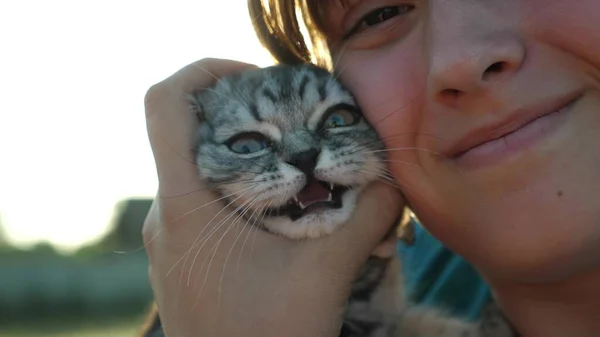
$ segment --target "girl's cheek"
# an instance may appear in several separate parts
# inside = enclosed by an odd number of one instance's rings
[[[426,93],[426,77],[424,69],[423,59],[418,53],[406,51],[406,45],[399,45],[384,51],[377,50],[356,52],[348,52],[341,69],[344,69],[340,77],[355,95],[368,120],[384,138],[400,133],[416,133],[422,118],[421,113]]]

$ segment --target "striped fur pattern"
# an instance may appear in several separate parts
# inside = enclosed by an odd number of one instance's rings
[[[218,193],[248,222],[266,231],[294,239],[313,239],[332,233],[350,217],[357,197],[363,188],[386,173],[384,146],[372,127],[362,115],[351,94],[325,70],[311,65],[280,65],[246,72],[220,79],[215,87],[191,96],[193,110],[201,121],[196,146],[198,171],[212,190]],[[513,337],[513,332],[498,311],[479,324],[474,324],[444,315],[435,309],[412,306],[404,299],[400,259],[396,257],[372,257],[366,262],[352,289],[339,337]],[[160,320],[155,310],[143,336],[148,337],[161,336]],[[384,240],[396,240],[395,228]],[[489,320],[495,322],[491,331]]]
[[[315,238],[331,233],[350,216],[360,190],[368,183],[385,173],[383,148],[375,131],[363,117],[349,92],[326,71],[311,65],[298,66],[278,66],[244,72],[221,80],[214,89],[202,92],[193,96],[194,107],[202,122],[199,130],[197,163],[202,177],[233,206],[245,210],[247,218],[260,217],[262,229],[294,239]],[[256,151],[249,153],[236,153],[231,146],[246,144]],[[310,184],[316,194],[302,198],[302,190]]]

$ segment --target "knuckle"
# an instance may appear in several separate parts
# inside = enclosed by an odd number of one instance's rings
[[[153,238],[154,233],[150,228],[149,224],[148,226],[148,221],[146,221],[143,226],[142,231],[142,237],[146,250],[150,250],[149,248],[151,247],[152,241],[152,236]]]
[[[151,263],[149,263],[148,268],[148,280],[152,289],[155,291],[158,285],[156,281],[156,274],[154,271]]]
[[[149,251],[157,233],[158,222],[160,222],[160,218],[158,212],[159,214],[155,200],[152,204],[150,209],[144,221],[142,228],[142,238],[147,251]]]
[[[203,58],[193,63],[192,64],[192,65],[201,66],[206,69],[210,69],[209,70],[217,63],[222,62],[224,61],[217,58],[207,57],[205,58]]]
[[[206,70],[209,74],[211,69],[212,69],[215,62],[218,62],[218,59],[212,58],[204,58],[181,69],[171,76],[149,87],[144,97],[144,104],[147,119],[160,111],[159,106],[166,100],[173,99],[174,96],[180,96],[182,91],[187,90],[190,83],[184,83],[190,80],[186,78],[192,73],[196,73],[192,70],[198,68]],[[212,81],[212,77],[211,77],[205,73],[200,76],[206,77],[207,85]]]
[[[151,86],[146,92],[144,100],[146,106],[150,106],[155,102],[162,100],[173,92],[174,87],[179,87],[177,82],[185,75],[195,74],[198,68],[202,69],[202,74],[201,76],[212,82],[213,78],[210,74],[211,74],[217,64],[225,62],[224,60],[209,57],[207,58],[203,58],[188,65],[181,69],[171,76],[162,81]],[[187,83],[179,83],[183,90]],[[234,61],[230,61],[228,62],[235,63]]]
[[[164,80],[151,86],[146,92],[144,99],[145,110],[147,115],[152,113],[156,109],[153,109],[157,102],[164,100],[167,95],[167,86]]]
[[[205,57],[195,62],[198,64],[206,66],[210,66],[210,64],[211,64],[218,61],[218,59],[216,58],[209,57]]]

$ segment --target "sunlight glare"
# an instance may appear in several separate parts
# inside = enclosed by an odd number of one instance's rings
[[[143,111],[143,98],[147,88],[189,63],[205,57],[231,58],[263,66],[273,64],[267,52],[258,44],[247,13],[245,0],[193,1],[45,1],[7,1],[0,4],[0,39],[3,51],[0,55],[0,214],[4,230],[12,243],[25,246],[41,241],[48,241],[63,249],[72,249],[94,240],[106,232],[116,203],[125,198],[139,196],[153,196],[157,187],[153,158],[147,141]]]

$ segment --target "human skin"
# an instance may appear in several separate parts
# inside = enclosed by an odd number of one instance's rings
[[[491,284],[503,309],[522,335],[527,337],[600,336],[600,197],[600,2],[595,0],[491,0],[367,1],[325,1],[323,6],[325,29],[341,80],[356,94],[359,104],[385,140],[390,152],[392,170],[413,209],[427,229],[447,246],[474,264]],[[577,99],[566,111],[545,117],[491,144],[479,146],[486,136],[498,138],[522,125],[520,118],[555,111],[572,99]],[[372,20],[349,36],[345,36],[366,14],[386,7],[395,8]],[[476,136],[473,131],[490,128]]]
[[[242,243],[247,233],[241,232],[241,239],[236,243],[239,231],[235,229],[226,234],[227,225],[218,230],[217,223],[233,210],[221,212],[223,205],[215,202],[215,196],[207,192],[194,164],[192,146],[198,122],[190,109],[184,94],[212,86],[218,77],[253,67],[247,64],[225,60],[206,59],[187,66],[151,88],[145,98],[147,129],[157,168],[159,191],[144,224],[143,233],[146,250],[149,257],[149,277],[154,293],[164,331],[167,336],[242,336],[246,337],[289,336],[336,336],[339,332],[344,306],[348,297],[351,283],[371,252],[380,255],[393,254],[395,245],[380,244],[381,240],[397,220],[404,202],[395,188],[379,183],[367,188],[359,200],[353,217],[342,228],[331,235],[318,240],[294,241],[260,231],[253,232],[252,237],[244,247]],[[205,237],[212,229],[216,230],[200,251],[201,244],[193,245],[200,236]]]

